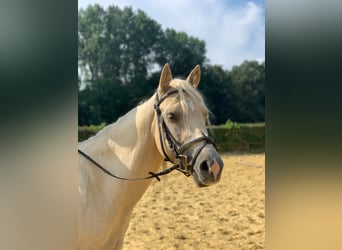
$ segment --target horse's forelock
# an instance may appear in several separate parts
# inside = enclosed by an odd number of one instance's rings
[[[189,111],[189,109],[193,109],[189,106],[192,105],[195,107],[198,107],[202,112],[208,113],[209,111],[204,102],[204,100],[200,93],[188,83],[184,80],[178,79],[173,79],[175,80],[171,81],[170,86],[178,90],[179,94],[179,97],[174,97],[179,99],[183,113],[183,117],[184,121],[188,121],[189,117],[188,115]],[[188,103],[186,99],[186,96],[190,98],[192,104]],[[188,128],[188,122],[185,122],[185,123]]]
[[[173,79],[175,80],[171,81],[170,86],[175,88],[178,90],[181,103],[183,103],[186,107],[187,110],[189,104],[186,101],[185,96],[191,97],[190,98],[194,105],[204,111],[209,112],[209,111],[204,102],[204,100],[201,94],[194,88],[188,83],[186,81],[178,79]]]

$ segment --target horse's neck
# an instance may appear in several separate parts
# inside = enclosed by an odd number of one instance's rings
[[[106,127],[95,136],[80,144],[80,148],[82,149],[96,160],[100,161],[104,166],[117,175],[121,174],[121,177],[132,178],[146,177],[149,171],[157,171],[161,164],[163,159],[156,147],[151,129],[151,125],[154,117],[154,111],[153,107],[154,101],[154,96],[147,101],[131,111],[117,121],[117,122]]]
[[[104,173],[88,160],[80,155],[79,178],[80,226],[79,230],[81,239],[86,241],[86,246],[98,249],[106,244],[115,245],[123,237],[129,221],[129,216],[134,206],[142,196],[151,182],[151,179],[140,181],[123,181],[112,178]],[[115,123],[106,127],[95,136],[79,144],[79,148],[90,156],[96,161],[115,175],[126,178],[137,178],[149,176],[148,171],[156,172],[162,163],[163,158],[157,149],[155,143],[152,133],[152,124],[154,117],[154,97],[131,111],[120,119]]]

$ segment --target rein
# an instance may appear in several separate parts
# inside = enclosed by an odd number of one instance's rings
[[[160,105],[165,99],[171,95],[178,93],[178,90],[173,90],[168,92],[159,99],[158,92],[156,95],[156,101],[154,105],[154,108],[156,112],[158,121],[159,138],[163,153],[166,161],[173,163],[172,166],[161,171],[156,173],[152,172],[147,172],[151,175],[145,177],[139,178],[125,178],[117,176],[112,173],[101,165],[88,155],[79,149],[78,148],[78,153],[80,154],[95,165],[102,171],[108,175],[114,178],[121,180],[134,181],[141,180],[145,180],[155,178],[160,181],[159,176],[165,175],[175,170],[182,172],[185,176],[189,177],[193,169],[192,165],[196,162],[197,158],[202,150],[207,144],[211,144],[215,146],[212,137],[206,136],[203,132],[201,137],[196,138],[181,145],[177,141],[172,134],[166,124],[161,114]],[[189,162],[189,157],[183,153],[194,144],[202,141],[204,142],[201,146],[196,152],[190,163]],[[176,163],[170,160],[169,156],[166,152],[164,143],[163,142],[163,136],[164,134],[170,148],[178,162]]]
[[[79,153],[91,162],[101,170],[105,173],[112,177],[117,179],[130,181],[141,180],[148,180],[146,179],[156,178],[159,182],[160,180],[159,176],[165,175],[169,173],[178,168],[178,166],[176,165],[171,166],[171,167],[157,173],[149,172],[150,176],[145,177],[141,178],[125,178],[117,176],[112,173],[103,167],[97,162],[89,156],[79,149],[78,148],[78,153]]]

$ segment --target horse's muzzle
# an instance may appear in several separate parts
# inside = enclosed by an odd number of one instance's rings
[[[199,187],[203,187],[212,185],[220,181],[222,170],[224,165],[222,160],[218,153],[212,145],[206,145],[201,152],[198,157],[193,167],[192,175],[196,183]]]

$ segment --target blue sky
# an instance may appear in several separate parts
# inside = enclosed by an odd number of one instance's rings
[[[143,10],[146,14],[156,21],[161,24],[163,29],[172,28],[178,31],[184,31],[189,35],[193,36],[205,41],[207,52],[206,56],[211,64],[221,65],[226,69],[231,69],[232,66],[241,64],[245,60],[257,60],[262,61],[265,57],[265,16],[264,1],[256,0],[251,1],[239,0],[174,0],[170,1],[154,0],[79,0],[78,3],[79,8],[86,8],[89,4],[93,4],[97,3],[106,8],[110,5],[116,5],[122,8],[126,6],[131,6],[134,10],[139,9]]]

